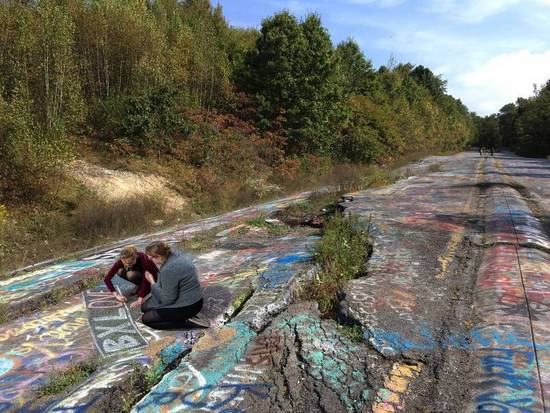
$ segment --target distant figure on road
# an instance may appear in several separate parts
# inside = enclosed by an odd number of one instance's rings
[[[151,295],[143,304],[141,308],[144,313],[142,319],[143,323],[155,329],[163,329],[178,328],[188,326],[187,321],[202,327],[209,327],[209,321],[200,314],[203,304],[202,290],[198,278],[196,267],[180,251],[172,251],[168,245],[160,241],[156,241],[146,247],[146,253],[159,268],[158,280],[156,281],[151,273],[146,272],[145,277],[151,284]]]
[[[494,150],[493,146],[490,147],[490,152],[492,158],[494,155]]]
[[[145,253],[140,253],[135,246],[127,246],[121,250],[120,257],[113,265],[110,270],[106,275],[104,279],[105,284],[117,300],[123,303],[127,301],[126,297],[118,293],[111,281],[115,274],[137,286],[131,295],[138,294],[138,299],[129,306],[133,308],[140,306],[144,301],[144,297],[148,295],[150,291],[150,282],[144,277],[146,270],[156,277],[158,270],[154,263],[149,259]]]
[[[479,150],[480,157],[483,157],[483,147],[481,146],[480,145]]]

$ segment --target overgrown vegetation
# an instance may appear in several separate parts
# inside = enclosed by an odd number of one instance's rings
[[[382,168],[367,184],[383,184],[390,181],[386,166],[421,147],[430,152],[464,148],[473,136],[473,117],[461,102],[446,93],[446,82],[427,68],[408,63],[387,65],[376,69],[352,39],[334,46],[318,15],[310,14],[300,19],[283,10],[263,20],[260,31],[229,26],[219,5],[214,8],[209,0],[114,1],[50,0],[27,2],[9,0],[0,3],[0,184],[0,202],[9,209],[3,245],[25,244],[31,252],[17,264],[75,249],[94,241],[146,229],[123,215],[129,205],[107,206],[87,198],[71,196],[72,181],[64,179],[67,164],[77,155],[111,168],[153,173],[166,177],[174,190],[190,201],[191,217],[225,211],[294,190],[337,182],[343,192],[365,185],[359,176],[372,175],[376,164]],[[154,201],[138,209],[144,224],[160,205]],[[72,225],[73,236],[59,228]],[[11,254],[0,266],[14,258]]]
[[[344,216],[337,213],[327,224],[323,231],[322,238],[316,243],[314,258],[320,269],[311,282],[305,286],[302,292],[302,298],[317,300],[322,317],[328,317],[333,316],[341,297],[343,287],[345,282],[358,277],[366,273],[367,260],[371,253],[372,247],[369,237],[369,229],[370,223],[366,225],[360,222],[357,216]]]
[[[428,167],[428,171],[431,172],[440,172],[444,169],[442,169],[442,165],[439,163],[433,163]]]
[[[171,222],[178,218],[165,213],[163,198],[157,194],[134,196],[112,201],[102,200],[92,194],[77,189],[67,196],[63,202],[58,201],[52,209],[42,206],[31,206],[13,210],[0,228],[0,269],[12,268],[41,260],[66,251],[74,251],[128,236],[135,233],[141,233],[154,228],[154,221],[160,219]]]
[[[59,394],[80,383],[95,372],[98,368],[100,364],[97,359],[89,359],[81,362],[61,371],[52,371],[48,376],[46,384],[38,389],[36,393],[38,397],[45,397]]]

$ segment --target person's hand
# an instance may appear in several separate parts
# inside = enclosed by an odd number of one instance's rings
[[[137,300],[130,304],[131,309],[132,308],[135,308],[140,306],[142,305],[144,301],[143,297],[139,297]]]
[[[151,285],[156,283],[154,282],[156,282],[154,277],[149,271],[145,271],[145,277],[146,279]]]
[[[127,302],[127,298],[124,296],[118,293],[114,293],[114,296],[116,300],[122,303],[123,303]]]

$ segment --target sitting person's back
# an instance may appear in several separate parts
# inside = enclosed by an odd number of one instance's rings
[[[163,242],[155,241],[146,248],[146,253],[159,268],[158,281],[154,281],[152,274],[146,273],[146,277],[151,283],[151,296],[141,307],[144,313],[142,319],[143,323],[153,328],[162,329],[185,327],[188,321],[203,327],[209,327],[209,321],[199,316],[203,303],[201,286],[199,282],[196,268],[193,263],[189,260],[180,251],[172,251],[170,247]]]
[[[150,308],[177,308],[191,305],[202,299],[202,292],[196,268],[192,262],[188,260],[182,252],[173,249],[165,262],[160,268],[157,282],[151,286],[151,291],[152,295],[151,299]]]

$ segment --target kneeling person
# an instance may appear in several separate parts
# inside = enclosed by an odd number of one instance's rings
[[[146,272],[145,277],[151,284],[151,297],[146,300],[141,308],[144,313],[142,319],[143,323],[155,329],[167,329],[185,327],[188,321],[202,327],[208,327],[210,322],[199,314],[203,304],[202,291],[195,266],[180,251],[174,251],[164,242],[156,241],[146,247],[146,253],[159,268],[158,278],[157,282],[151,273]]]
[[[134,293],[138,295],[138,299],[129,306],[133,308],[140,306],[144,301],[144,297],[148,295],[150,291],[150,282],[144,276],[145,272],[152,274],[153,279],[156,279],[158,270],[154,263],[149,259],[145,253],[138,252],[136,246],[127,246],[120,251],[120,258],[113,265],[104,278],[104,282],[108,289],[119,302],[126,302],[127,298],[117,292],[111,280],[115,274],[137,286]]]

